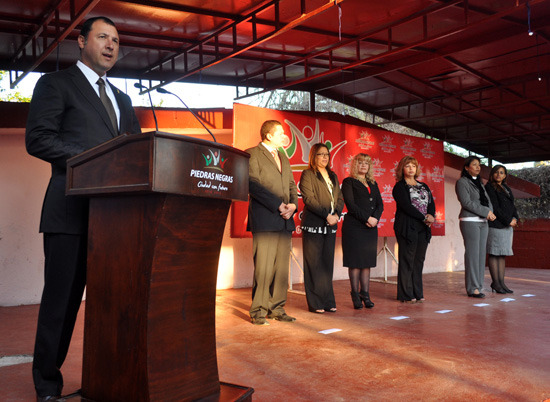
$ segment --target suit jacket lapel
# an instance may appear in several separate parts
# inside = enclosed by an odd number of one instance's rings
[[[115,131],[111,124],[109,116],[99,97],[86,78],[79,68],[76,65],[71,68],[71,72],[73,75],[73,82],[77,88],[81,93],[84,99],[86,99],[104,122],[108,128],[112,136],[114,137],[118,135]]]
[[[109,84],[115,96],[120,112],[120,125],[119,123],[120,133],[128,132],[127,127],[128,125],[127,118],[129,115],[126,110],[125,108],[125,104],[123,98],[122,92],[117,88],[109,82]]]

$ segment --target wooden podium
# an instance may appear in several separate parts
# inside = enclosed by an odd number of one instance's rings
[[[253,389],[224,383],[220,384],[217,367],[215,328],[215,302],[217,271],[223,232],[232,200],[246,200],[248,193],[248,154],[226,145],[157,131],[136,135],[123,135],[70,159],[67,172],[67,195],[82,195],[90,197],[89,235],[83,366],[81,400],[104,402],[211,401],[251,401]]]

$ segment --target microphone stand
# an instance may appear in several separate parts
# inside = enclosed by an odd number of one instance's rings
[[[158,89],[157,87],[157,92],[164,94],[169,94],[174,96],[184,105],[186,109],[192,113],[192,114],[201,124],[208,132],[212,137],[215,143],[217,141],[214,135],[206,126],[203,122],[186,104],[179,96],[161,87],[159,87]]]
[[[142,90],[146,90],[149,96],[151,107],[155,123],[157,133],[159,131],[159,127],[158,125],[157,118],[155,110],[150,92],[147,87],[146,87],[140,83],[136,83],[135,82],[134,87]]]

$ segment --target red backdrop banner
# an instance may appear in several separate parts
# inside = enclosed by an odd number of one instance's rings
[[[290,141],[283,149],[290,161],[297,186],[303,170],[307,168],[311,146],[320,142],[326,144],[331,154],[331,168],[338,176],[340,182],[349,175],[350,160],[358,153],[367,153],[372,159],[372,169],[384,202],[384,211],[379,223],[379,237],[394,237],[393,225],[395,210],[395,203],[392,196],[392,189],[395,183],[394,170],[401,158],[407,155],[414,156],[419,162],[421,174],[418,179],[429,186],[434,196],[436,207],[436,221],[432,227],[432,235],[443,236],[445,232],[444,171],[444,154],[442,142],[423,138],[399,134],[373,127],[344,123],[323,118],[321,113],[312,115],[267,109],[234,103],[234,146],[243,150],[257,145],[260,140],[260,127],[264,121],[273,119],[281,122]],[[232,209],[231,230],[231,237],[250,237],[251,233],[246,231],[248,202],[235,202]],[[294,217],[297,229],[293,236],[300,236],[300,221],[303,204],[300,196],[297,215]],[[339,222],[345,219],[346,209]]]

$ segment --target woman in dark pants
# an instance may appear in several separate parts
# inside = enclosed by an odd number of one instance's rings
[[[517,227],[518,215],[514,202],[514,197],[512,191],[506,184],[507,170],[503,165],[495,165],[490,172],[489,180],[485,186],[485,188],[493,206],[493,211],[496,217],[494,221],[489,221],[489,232],[487,244],[488,262],[489,269],[492,279],[491,287],[493,291],[503,294],[506,293],[514,293],[504,284],[505,268],[505,260],[506,256],[513,255],[512,247],[513,237],[513,228]]]
[[[304,271],[304,283],[309,311],[318,313],[331,312],[336,312],[336,306],[332,283],[334,266],[334,254],[337,226],[344,204],[337,176],[330,168],[330,154],[328,148],[322,142],[312,146],[309,156],[309,168],[303,171],[300,179],[299,186],[304,204],[304,208],[301,219]]]
[[[483,288],[488,230],[487,221],[492,221],[497,218],[492,211],[493,207],[479,176],[481,169],[480,159],[474,155],[465,159],[460,179],[456,182],[455,189],[461,208],[459,215],[459,224],[465,247],[464,261],[465,267],[465,284],[468,297],[483,298],[486,296],[481,292]]]
[[[396,182],[392,192],[393,197],[396,202],[396,211],[394,225],[394,230],[399,247],[398,262],[397,299],[403,302],[410,303],[422,302],[424,300],[422,274],[426,252],[431,236],[431,226],[434,221],[435,206],[432,194],[428,186],[424,183],[417,181],[419,175],[418,162],[413,156],[405,156],[399,163],[395,170]]]
[[[361,309],[363,302],[366,308],[374,308],[374,304],[370,299],[369,290],[370,268],[376,266],[378,235],[377,225],[383,211],[383,203],[379,189],[374,179],[371,169],[371,159],[367,154],[359,153],[352,159],[350,170],[350,176],[345,179],[342,184],[342,191],[347,209],[342,228],[343,265],[348,268],[351,287],[351,297],[355,309]]]

